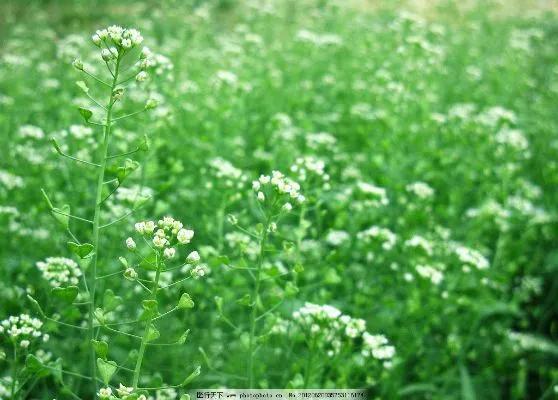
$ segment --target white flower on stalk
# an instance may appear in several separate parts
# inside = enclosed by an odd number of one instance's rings
[[[136,78],[135,78],[137,82],[143,82],[147,80],[148,76],[147,72],[143,71],[140,71],[136,76]]]
[[[176,249],[175,249],[171,247],[164,249],[164,253],[163,253],[165,258],[170,259],[174,258],[176,254]]]
[[[131,267],[127,267],[124,273],[124,275],[125,279],[129,280],[134,281],[138,276],[137,272]]]
[[[98,395],[100,399],[109,399],[112,395],[112,389],[109,387],[105,388],[101,388],[99,391]]]
[[[260,202],[264,202],[265,200],[265,196],[263,192],[258,192],[257,194],[257,198]]]
[[[182,244],[188,244],[194,236],[194,232],[193,230],[185,229],[180,229],[177,234],[177,240]]]
[[[128,249],[132,250],[136,249],[136,244],[132,237],[130,237],[126,239],[126,245]]]
[[[168,240],[164,237],[159,236],[155,235],[153,239],[153,243],[156,247],[160,248],[164,248],[168,242]]]
[[[187,263],[191,263],[190,264],[199,262],[201,258],[198,252],[196,251],[191,251],[193,252],[189,253],[186,259]]]
[[[205,267],[202,265],[198,265],[191,270],[191,275],[194,279],[198,279],[204,276],[205,276],[206,272]]]
[[[116,390],[119,396],[123,397],[128,395],[132,394],[133,390],[133,387],[127,387],[120,383],[119,386],[118,390],[117,388]]]

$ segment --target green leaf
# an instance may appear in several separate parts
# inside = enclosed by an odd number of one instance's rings
[[[34,355],[31,354],[27,356],[25,361],[25,365],[29,372],[34,373],[32,374],[37,374],[46,369],[46,368],[40,360]]]
[[[462,400],[474,400],[476,399],[474,387],[472,383],[471,378],[468,371],[466,367],[462,362],[459,366],[460,371],[461,383],[461,390]]]
[[[150,146],[150,143],[147,135],[144,135],[141,142],[139,143],[138,148],[141,151],[148,151]]]
[[[194,303],[189,294],[187,293],[183,293],[180,298],[178,303],[177,306],[178,309],[187,309],[192,308],[194,307]]]
[[[109,385],[108,384],[111,378],[117,370],[117,364],[113,361],[108,361],[101,359],[103,358],[98,358],[97,361],[97,365],[99,372],[100,375],[105,385]]]
[[[105,341],[98,341],[93,339],[92,338],[91,343],[97,355],[104,360],[108,359],[107,358],[108,352],[108,343]]]
[[[198,376],[200,375],[201,371],[201,367],[199,366],[197,366],[194,370],[181,384],[181,386],[186,386]]]
[[[51,294],[59,299],[64,301],[68,303],[72,303],[74,301],[78,294],[78,288],[75,286],[70,286],[66,287],[56,287],[51,290]]]
[[[237,300],[235,301],[239,304],[245,306],[250,307],[252,306],[252,302],[250,294],[245,294],[244,296]]]
[[[153,324],[151,324],[149,328],[148,333],[146,337],[146,341],[149,342],[153,341],[159,338],[160,337],[160,333],[159,332]]]
[[[151,253],[140,262],[139,266],[144,269],[147,270],[155,271],[157,268],[157,264],[156,257],[155,253]]]
[[[111,289],[107,289],[104,293],[103,300],[103,307],[105,311],[107,313],[115,310],[123,302],[122,297],[118,296],[117,297]]]
[[[119,182],[121,183],[134,171],[138,168],[139,168],[140,164],[136,161],[130,159],[126,159],[124,163],[124,166],[118,167],[116,170],[116,176]]]
[[[55,150],[58,154],[63,154],[63,153],[60,147],[55,138],[51,138],[50,141],[53,146]]]
[[[89,122],[93,114],[91,110],[81,107],[79,107],[78,110],[79,112],[86,122]]]
[[[187,329],[179,338],[176,343],[181,345],[185,343],[189,334],[190,330],[191,329]]]
[[[28,294],[27,295],[28,300],[29,300],[32,304],[37,312],[43,317],[45,317],[46,316],[38,302],[38,301]]]
[[[52,214],[55,219],[67,230],[69,229],[69,219],[70,219],[69,215],[71,210],[69,205],[66,204],[60,208],[55,208],[57,207],[52,208]]]
[[[87,85],[84,81],[77,81],[76,84],[83,92],[87,94],[89,91],[89,89]]]
[[[92,244],[86,243],[79,244],[74,242],[68,242],[67,244],[71,252],[72,252],[82,259],[84,259],[93,256],[92,252],[94,248]]]

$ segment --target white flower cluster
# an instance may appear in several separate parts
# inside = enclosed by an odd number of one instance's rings
[[[363,346],[361,350],[362,355],[366,357],[371,357],[383,361],[386,367],[390,366],[389,362],[395,354],[395,348],[388,345],[387,339],[382,335],[372,335],[366,331],[366,321],[361,319],[342,314],[340,310],[333,306],[329,305],[319,305],[307,302],[303,307],[293,313],[293,321],[303,327],[312,335],[316,335],[320,336],[324,344],[331,347],[327,352],[328,356],[333,356],[340,351],[343,343],[352,343],[354,339],[362,338]],[[276,332],[284,331],[284,326],[280,323]]]
[[[479,270],[483,270],[489,268],[489,263],[487,259],[479,252],[475,250],[462,245],[458,243],[452,243],[450,246],[451,250],[456,254],[459,260],[463,263],[462,268],[464,272],[470,272],[470,266],[477,268]]]
[[[419,248],[423,250],[427,255],[431,256],[433,253],[433,248],[434,246],[432,242],[425,238],[419,235],[413,235],[410,239],[406,240],[404,244],[406,247],[415,248]]]
[[[365,331],[362,336],[363,344],[362,355],[369,356],[383,361],[384,367],[388,368],[392,365],[390,360],[395,356],[395,347],[390,345],[388,339],[383,335],[373,335]]]
[[[99,399],[104,400],[109,400],[120,399],[125,400],[129,398],[134,398],[132,399],[139,400],[147,400],[146,396],[142,394],[136,397],[136,394],[132,397],[133,391],[133,387],[127,387],[120,383],[118,388],[116,389],[116,393],[113,393],[113,390],[109,387],[99,389],[98,395]]]
[[[427,184],[423,182],[418,181],[407,185],[406,188],[407,192],[411,193],[415,195],[421,199],[431,198],[434,194],[434,189],[433,189]]]
[[[0,187],[1,189],[3,185],[6,189],[11,190],[15,188],[19,188],[24,186],[24,182],[22,178],[5,171],[0,170]]]
[[[174,258],[176,254],[176,249],[172,246],[177,245],[185,245],[189,243],[194,236],[194,231],[183,227],[185,226],[179,221],[171,217],[164,217],[163,219],[158,221],[157,225],[152,221],[139,222],[135,224],[136,231],[141,234],[148,237],[152,237],[152,242],[155,247],[163,250],[164,257],[168,259]],[[129,237],[126,242],[127,247],[132,250],[135,249],[135,242]]]
[[[38,139],[43,139],[45,135],[44,134],[43,130],[39,127],[31,125],[23,125],[19,127],[18,134],[21,137],[26,138],[30,138],[40,140]]]
[[[385,189],[366,182],[358,182],[357,187],[361,193],[371,198],[366,200],[367,205],[374,207],[387,206],[389,202],[386,191]]]
[[[142,43],[143,42],[143,38],[139,31],[135,29],[130,29],[115,25],[113,25],[105,29],[97,30],[95,34],[92,36],[92,40],[99,48],[104,43],[107,47],[112,46],[117,46],[116,50],[119,52],[123,49],[129,49]],[[108,51],[112,53],[112,49]]]
[[[443,273],[439,269],[429,265],[418,265],[415,267],[418,274],[422,277],[431,281],[434,285],[438,285],[442,282],[443,278]]]
[[[322,185],[325,190],[330,190],[330,175],[325,172],[325,163],[324,161],[313,156],[304,156],[296,159],[294,164],[290,168],[291,172],[295,173],[298,180],[302,182],[317,181]]]
[[[331,230],[327,235],[325,241],[330,245],[335,247],[340,246],[344,243],[350,240],[350,235],[346,231],[336,230]]]
[[[257,193],[257,197],[259,201],[264,202],[275,195],[284,196],[294,200],[300,204],[306,200],[304,196],[300,193],[300,185],[296,182],[286,177],[280,171],[272,171],[272,175],[261,175],[258,180],[253,181],[252,186],[253,190]],[[292,208],[292,204],[287,201],[281,204],[281,206],[285,211],[290,211]]]
[[[37,268],[41,271],[43,278],[48,281],[50,285],[54,287],[67,286],[77,286],[82,273],[77,263],[70,259],[62,257],[50,257],[45,260],[36,263]]]
[[[147,47],[143,47],[141,55],[140,68],[143,70],[153,70],[156,75],[162,75],[166,72],[173,70],[174,66],[168,57],[160,54],[154,53]],[[141,77],[147,78],[147,74],[145,72],[141,75],[141,71],[135,79],[139,81],[146,80]]]
[[[357,238],[366,242],[368,242],[372,239],[377,239],[381,241],[381,247],[387,251],[392,249],[395,245],[397,241],[397,237],[395,233],[388,229],[376,226],[371,227],[358,233]]]
[[[39,319],[33,318],[26,314],[21,314],[18,316],[11,316],[0,322],[0,334],[4,334],[10,337],[14,342],[18,342],[20,347],[27,349],[33,340],[41,339],[45,342],[49,340],[49,335],[42,333],[41,328],[43,324]]]
[[[230,188],[242,189],[247,181],[247,176],[239,169],[235,167],[228,161],[219,157],[211,159],[209,163],[211,170],[213,174],[225,187]]]
[[[494,140],[500,145],[504,146],[508,146],[516,150],[521,151],[526,151],[529,147],[529,143],[527,139],[521,131],[517,129],[512,129],[504,127],[494,136]]]

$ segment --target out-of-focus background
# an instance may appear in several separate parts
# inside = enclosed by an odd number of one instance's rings
[[[254,373],[257,388],[369,388],[373,399],[550,399],[558,397],[558,229],[558,112],[558,1],[373,1],[281,0],[41,1],[3,0],[0,11],[0,321],[25,313],[43,320],[47,342],[33,342],[11,361],[13,341],[5,328],[0,335],[0,399],[11,399],[14,365],[25,368],[16,385],[20,398],[93,398],[90,380],[58,369],[88,376],[88,341],[68,327],[42,317],[27,295],[37,300],[48,318],[79,326],[86,323],[85,308],[53,298],[52,276],[44,273],[45,266],[88,268],[67,248],[68,234],[52,217],[40,189],[44,189],[55,206],[70,204],[72,213],[89,219],[93,212],[95,172],[59,157],[48,140],[53,136],[64,151],[94,163],[102,137],[101,127],[86,125],[76,108],[92,104],[75,82],[86,79],[93,96],[105,96],[103,88],[71,66],[76,57],[106,80],[109,76],[91,37],[96,30],[115,24],[138,29],[157,58],[147,82],[127,87],[122,112],[132,112],[152,97],[160,103],[154,111],[117,124],[110,141],[115,153],[130,151],[144,134],[150,136],[150,151],[132,156],[142,164],[102,207],[105,222],[127,214],[139,198],[150,199],[134,214],[102,232],[98,274],[114,277],[99,283],[100,302],[110,323],[134,320],[144,296],[139,286],[119,275],[119,257],[129,257],[124,241],[135,232],[133,222],[172,215],[197,232],[192,245],[200,253],[206,274],[202,279],[184,281],[161,295],[159,309],[171,309],[183,290],[191,294],[196,308],[172,314],[157,327],[168,343],[190,328],[186,344],[147,348],[144,384],[148,387],[176,384],[199,365],[202,372],[189,387],[246,387],[249,306],[252,281],[248,271],[257,261],[257,204],[251,181],[276,169],[298,181],[308,201],[279,223],[266,254],[260,310],[276,305],[259,320]],[[138,347],[132,338],[99,329],[98,339],[109,343],[109,358],[121,365],[111,384],[129,383]],[[71,221],[72,234],[91,242],[90,226]],[[177,399],[182,388],[152,390],[153,399]],[[42,362],[40,378],[24,360],[31,354]],[[189,272],[175,269],[166,282],[178,281]],[[121,299],[111,312],[106,304],[114,295]],[[139,334],[135,327],[121,327],[126,334]],[[82,287],[76,302],[88,300]],[[242,230],[230,223],[234,216]]]

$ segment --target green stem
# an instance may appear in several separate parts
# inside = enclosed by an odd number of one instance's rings
[[[89,337],[90,341],[95,339],[94,317],[97,274],[97,265],[99,250],[99,234],[101,223],[101,211],[103,184],[107,163],[107,159],[111,126],[112,111],[115,100],[113,94],[116,87],[121,57],[119,56],[116,61],[115,74],[111,87],[109,101],[107,107],[106,119],[100,158],[101,162],[97,179],[95,207],[92,232],[94,251],[91,267],[90,276],[90,304],[88,322]],[[90,348],[91,375],[95,385],[95,393],[98,389],[95,350],[91,341]]]
[[[152,321],[154,318],[152,314],[147,320],[144,332],[142,338],[139,351],[137,361],[134,369],[133,380],[133,385],[134,391],[138,386],[141,369],[146,347],[148,342],[148,337]],[[156,300],[157,291],[159,287],[159,281],[161,270],[161,265],[159,261],[159,257],[156,252],[156,274],[153,287],[151,291],[150,300]]]
[[[313,339],[307,356],[305,369],[304,384],[303,388],[307,390],[309,382],[310,381],[312,362],[314,352],[315,340],[316,339]]]
[[[257,310],[257,306],[259,299],[259,294],[261,282],[261,271],[263,263],[266,243],[267,242],[268,232],[270,222],[268,217],[263,227],[263,233],[260,242],[260,248],[257,268],[254,288],[252,298],[252,308],[250,318],[250,329],[248,357],[248,388],[252,389],[254,385],[254,376],[253,372],[254,356],[254,342],[256,334]]]
[[[15,341],[13,341],[13,357],[12,374],[11,395],[10,399],[11,398],[12,400],[16,400],[15,394],[16,396],[17,376],[17,346]]]

